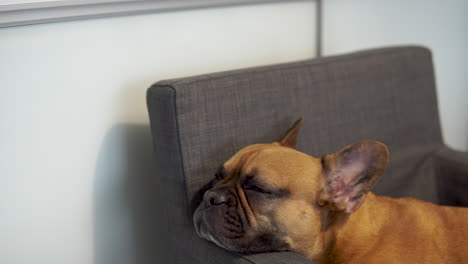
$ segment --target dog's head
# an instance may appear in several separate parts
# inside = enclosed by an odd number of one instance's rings
[[[268,144],[255,144],[243,148],[223,164],[214,176],[213,186],[204,193],[202,201],[196,210],[193,217],[196,231],[202,237],[228,250],[243,253],[254,253],[272,251],[292,250],[302,253],[320,250],[323,234],[332,223],[330,215],[349,214],[358,209],[368,191],[373,187],[384,170],[388,160],[389,154],[385,145],[374,141],[366,141],[353,144],[335,153],[316,158],[295,150],[297,133],[303,122],[301,118],[281,141]]]

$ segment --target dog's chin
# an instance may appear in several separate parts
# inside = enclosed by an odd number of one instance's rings
[[[227,239],[224,237],[220,237],[213,232],[211,232],[209,228],[207,226],[202,220],[199,225],[198,230],[197,232],[199,236],[225,249],[238,252],[237,247],[232,247],[232,242]]]
[[[199,227],[198,235],[203,238],[215,244],[220,247],[233,252],[245,254],[261,253],[262,252],[272,251],[266,243],[262,248],[255,247],[257,248],[250,247],[253,243],[248,239],[244,237],[235,238],[235,239],[231,238],[211,232],[209,227],[204,223],[202,222]]]

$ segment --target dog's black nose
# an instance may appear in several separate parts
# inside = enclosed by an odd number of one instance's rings
[[[205,203],[207,207],[211,206],[220,205],[224,204],[229,205],[232,203],[233,199],[232,194],[225,190],[210,190],[205,193],[204,197]]]

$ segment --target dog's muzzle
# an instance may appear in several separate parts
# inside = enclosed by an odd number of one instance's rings
[[[239,204],[234,192],[227,187],[218,187],[205,192],[203,199],[194,214],[194,225],[198,235],[215,243],[222,247],[227,247],[230,240],[240,239],[245,234],[244,227],[237,208]]]

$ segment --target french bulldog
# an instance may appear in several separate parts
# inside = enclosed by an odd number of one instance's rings
[[[363,141],[347,146],[335,153],[316,158],[295,149],[298,131],[303,122],[301,117],[282,140],[268,144],[255,144],[243,148],[223,164],[216,173],[212,187],[204,193],[202,201],[193,214],[194,226],[198,235],[230,251],[247,254],[274,251],[295,251],[320,264],[339,263],[468,263],[468,208],[441,206],[410,198],[393,198],[375,195],[370,191],[383,173],[389,159],[389,151],[384,144],[374,141]]]

